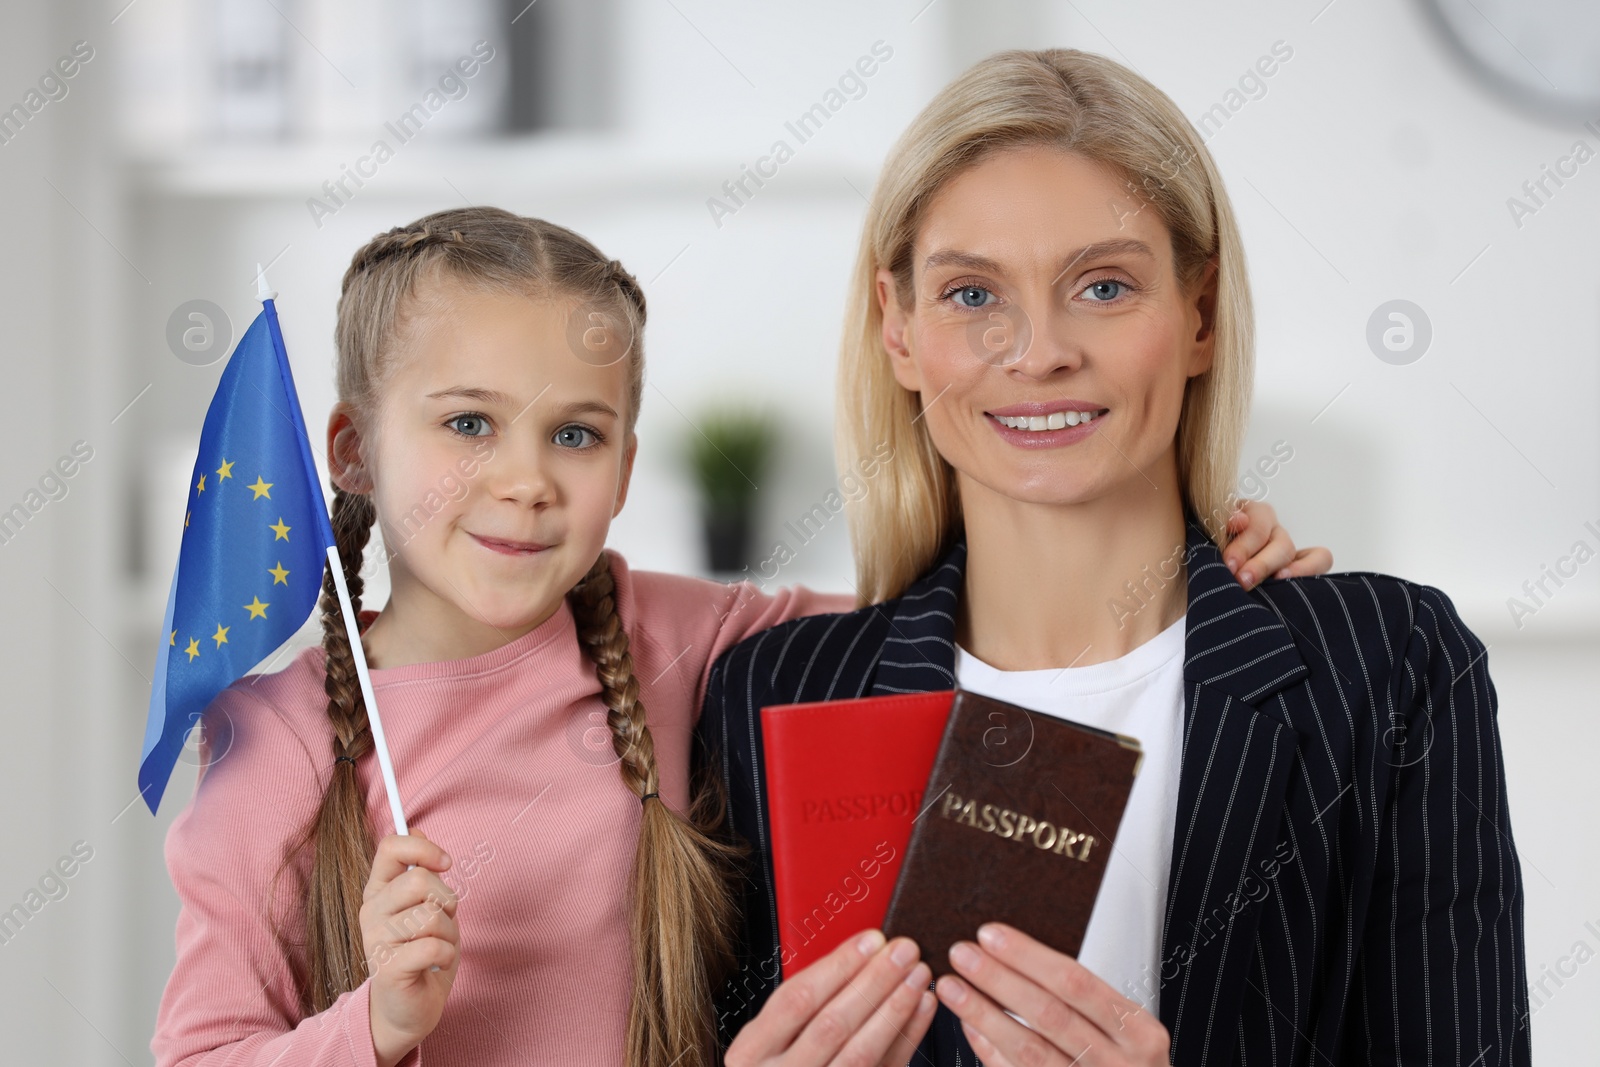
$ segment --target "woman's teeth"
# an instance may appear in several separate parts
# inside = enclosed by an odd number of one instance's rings
[[[1100,413],[1093,411],[1067,411],[1053,413],[1043,416],[1025,416],[1017,417],[993,416],[1003,425],[1013,429],[1035,432],[1060,429],[1092,421]]]

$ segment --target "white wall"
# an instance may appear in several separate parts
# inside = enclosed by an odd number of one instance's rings
[[[193,770],[181,765],[157,819],[131,800],[156,627],[176,544],[172,470],[184,468],[221,365],[198,369],[174,359],[163,339],[166,316],[184,299],[209,298],[228,310],[238,335],[254,313],[253,267],[268,261],[308,422],[319,427],[332,400],[331,336],[338,279],[353,249],[377,231],[463,200],[492,203],[570,224],[631,267],[650,295],[649,372],[635,490],[611,540],[637,565],[694,572],[700,565],[692,495],[674,454],[701,405],[729,395],[765,398],[780,414],[790,447],[760,496],[767,539],[831,488],[832,371],[845,281],[872,181],[887,146],[937,88],[965,64],[998,47],[1062,45],[1101,51],[1140,70],[1197,121],[1280,39],[1294,54],[1210,140],[1245,233],[1258,313],[1258,390],[1247,458],[1283,438],[1296,449],[1267,495],[1301,543],[1331,544],[1339,566],[1399,573],[1445,588],[1489,647],[1524,873],[1530,977],[1560,960],[1600,917],[1600,862],[1581,843],[1600,802],[1596,776],[1600,563],[1588,565],[1518,629],[1505,603],[1600,520],[1600,264],[1600,162],[1589,164],[1519,229],[1504,202],[1580,137],[1600,151],[1600,137],[1502,106],[1450,57],[1415,4],[1142,3],[1108,6],[927,0],[865,5],[836,0],[781,7],[695,0],[616,0],[602,48],[615,72],[612,132],[482,145],[423,133],[346,207],[317,227],[304,203],[370,140],[360,133],[286,147],[175,145],[155,138],[184,119],[159,110],[159,82],[196,86],[203,49],[170,37],[202,0],[90,3],[10,5],[0,32],[0,105],[18,96],[76,39],[92,40],[97,58],[0,156],[7,239],[0,265],[0,322],[6,323],[0,439],[0,506],[10,506],[76,438],[92,441],[96,457],[0,556],[0,582],[11,604],[0,649],[11,706],[0,762],[0,796],[13,816],[0,831],[0,908],[17,901],[76,839],[90,841],[96,855],[0,954],[0,1024],[8,1063],[144,1063],[159,992],[171,967],[175,902],[161,858],[162,833],[192,790]],[[705,204],[880,39],[895,54],[747,206],[717,227]],[[1571,1062],[1600,1042],[1600,979],[1590,966],[1544,1000],[1533,1025],[1540,1062]],[[1421,305],[1435,328],[1431,351],[1408,367],[1379,362],[1364,339],[1372,309],[1397,296]],[[851,571],[842,519],[784,570],[782,578],[843,591]],[[299,61],[322,62],[296,37]],[[141,43],[167,42],[157,62]]]

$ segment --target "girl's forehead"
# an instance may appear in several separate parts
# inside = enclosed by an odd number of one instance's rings
[[[573,318],[580,310],[578,302],[567,296],[545,296],[460,286],[419,303],[396,354],[400,360],[393,381],[420,398],[436,391],[463,388],[496,392],[528,404],[542,389],[565,394],[588,393],[620,398],[626,394],[629,370],[627,358],[601,365],[585,351],[574,351]]]

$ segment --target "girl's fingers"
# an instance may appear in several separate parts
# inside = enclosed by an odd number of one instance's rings
[[[1275,573],[1292,562],[1295,555],[1295,548],[1286,530],[1278,526],[1271,533],[1266,543],[1241,566],[1236,576],[1244,588],[1251,589],[1266,577]]]
[[[430,889],[428,897],[420,900],[411,889],[417,882],[413,876],[438,877],[419,868],[392,883],[376,897],[363,904],[361,910],[361,925],[364,949],[370,960],[392,952],[397,945],[432,937],[459,944],[459,928],[455,919],[456,903],[451,894],[449,900],[437,890]],[[448,895],[448,888],[440,884],[439,889]]]
[[[379,921],[422,907],[442,911],[454,917],[460,900],[436,873],[419,867],[403,874],[368,896],[362,907],[363,912]]]
[[[759,1063],[783,1053],[807,1025],[847,982],[860,972],[886,943],[880,930],[871,929],[852,936],[827,955],[780,983],[755,1018],[741,1030],[728,1050],[730,1061]]]
[[[1314,546],[1298,551],[1291,562],[1276,573],[1275,577],[1283,578],[1317,576],[1331,571],[1333,558],[1330,549],[1320,546]]]
[[[459,927],[455,918],[435,906],[426,903],[378,920],[373,940],[379,944],[398,944],[429,937],[437,937],[459,944]]]
[[[409,867],[416,866],[439,872],[449,869],[452,860],[443,849],[430,841],[417,830],[408,835],[389,835],[381,841],[375,855],[365,892],[368,899],[378,890],[404,873]]]
[[[918,966],[919,952],[915,943],[908,938],[896,938],[879,949],[859,972],[844,983],[803,1028],[786,1055],[786,1060],[798,1064],[824,1064],[829,1062],[874,1019],[886,1011],[886,1003],[898,989],[907,994],[903,1003],[907,1009],[917,1002],[903,982]],[[863,1046],[862,1060],[868,1062],[881,1056],[893,1039],[898,1024],[887,1030],[877,1029],[876,1044]],[[917,988],[926,988],[926,977]]]
[[[927,987],[930,973],[921,965],[913,970],[913,974],[923,973],[910,1016],[898,1029],[888,1050],[879,1060],[881,1067],[903,1067],[911,1062],[936,1013],[937,999]],[[901,996],[897,990],[895,997]]]
[[[437,968],[442,972],[452,971],[460,957],[457,944],[435,937],[428,937],[393,945],[384,945],[374,956],[372,967],[374,973],[383,972],[396,979],[425,975]]]
[[[1240,502],[1239,509],[1230,518],[1227,528],[1235,534],[1222,552],[1224,561],[1236,576],[1240,574],[1249,560],[1261,551],[1278,525],[1275,509],[1265,503],[1247,500]],[[1255,577],[1271,572],[1256,570]],[[1283,562],[1289,561],[1287,555]]]

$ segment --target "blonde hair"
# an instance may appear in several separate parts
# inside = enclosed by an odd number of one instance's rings
[[[576,298],[581,312],[601,314],[627,335],[631,431],[642,395],[645,298],[634,277],[581,236],[560,226],[492,208],[478,207],[438,212],[378,236],[356,252],[344,277],[336,327],[338,392],[362,426],[371,426],[385,381],[394,369],[396,342],[424,287],[444,279],[538,296]],[[636,1067],[688,1067],[716,1062],[716,1039],[711,992],[731,964],[734,906],[729,885],[736,850],[717,836],[724,805],[715,779],[699,777],[686,820],[662,802],[644,802],[634,867],[631,924],[633,983],[627,1038],[627,1062]],[[331,570],[325,572],[321,603],[328,717],[333,725],[332,773],[318,813],[296,848],[314,851],[305,905],[306,972],[298,976],[303,1011],[319,1013],[369,975],[358,916],[376,845],[353,762],[373,751],[372,738]],[[603,552],[568,596],[580,644],[596,668],[623,782],[642,799],[660,788],[655,752],[631,658],[629,638],[618,617],[608,556]],[[334,489],[333,527],[353,608],[359,617],[363,585],[361,563],[376,513],[370,496]]]
[[[1193,127],[1170,99],[1144,79],[1103,56],[1072,49],[999,51],[976,64],[940,91],[894,144],[874,191],[851,280],[839,366],[837,444],[841,469],[850,471],[887,442],[895,458],[877,474],[875,489],[850,506],[860,605],[897,597],[945,551],[960,532],[961,510],[954,470],[935,448],[921,415],[921,398],[897,384],[881,337],[882,313],[876,298],[876,270],[886,267],[895,277],[895,297],[904,308],[912,304],[913,244],[926,206],[949,179],[1000,149],[1037,144],[1059,148],[1108,167],[1128,182],[1156,211],[1171,233],[1176,277],[1186,293],[1201,279],[1208,259],[1217,259],[1218,282],[1212,367],[1188,381],[1178,426],[1178,467],[1183,502],[1197,513],[1215,542],[1224,543],[1253,372],[1253,319],[1242,242],[1220,175]]]

